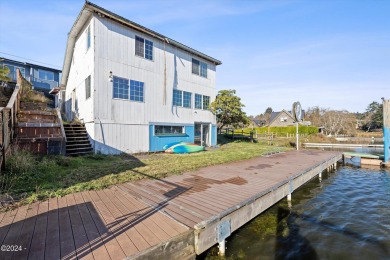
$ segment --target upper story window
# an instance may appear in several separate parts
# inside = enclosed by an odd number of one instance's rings
[[[184,91],[183,92],[183,107],[190,108],[191,108],[192,93]]]
[[[38,71],[38,75],[39,79],[54,81],[54,72],[42,70],[40,68]]]
[[[144,83],[138,81],[125,79],[113,76],[113,98],[123,99],[128,100],[140,102],[144,102]]]
[[[144,100],[144,83],[142,82],[137,81],[133,80],[130,80],[130,100],[133,101],[143,102]]]
[[[91,35],[90,26],[89,26],[86,31],[86,49],[88,52],[89,47],[90,49],[91,43]]]
[[[173,106],[182,106],[183,102],[182,96],[182,92],[183,91],[179,90],[174,89],[173,92]]]
[[[198,109],[202,109],[202,95],[198,94],[195,94],[195,108]]]
[[[208,110],[209,109],[210,101],[210,97],[208,96],[203,96],[203,108],[204,110]]]
[[[138,36],[135,36],[135,54],[138,56],[151,60],[153,60],[153,42],[150,41],[145,39]]]
[[[208,110],[209,109],[210,101],[210,97],[208,96],[197,94],[195,94],[195,108],[198,109]]]
[[[196,59],[192,58],[192,73],[198,75],[202,77],[207,78],[207,64]]]
[[[91,76],[90,75],[85,79],[85,83],[86,99],[87,99],[91,97]]]
[[[192,93],[175,89],[173,91],[173,105],[187,108],[191,108],[192,100]]]

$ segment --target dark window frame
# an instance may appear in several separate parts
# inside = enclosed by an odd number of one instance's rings
[[[186,126],[178,125],[154,125],[154,131],[153,129],[154,136],[186,136],[185,127]]]
[[[154,53],[153,55],[154,50],[153,46],[154,46],[153,42],[142,37],[136,35],[135,38],[135,55],[139,57],[141,57],[148,60],[154,61]]]
[[[201,61],[194,58],[192,58],[192,74],[194,74],[200,76],[204,78],[207,78],[207,75],[208,67],[207,63]]]
[[[90,98],[91,98],[91,75],[89,75],[85,80],[85,92],[86,90],[85,98],[86,100]]]

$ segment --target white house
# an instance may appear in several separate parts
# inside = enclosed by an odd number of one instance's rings
[[[68,37],[61,84],[66,87],[65,102],[65,110],[68,121],[77,118],[84,122],[96,152],[109,154],[160,151],[165,144],[177,141],[185,141],[198,143],[208,146],[216,145],[216,118],[208,109],[209,104],[213,101],[216,95],[215,81],[216,75],[216,66],[222,63],[218,60],[213,58],[91,3],[86,2],[69,33]]]

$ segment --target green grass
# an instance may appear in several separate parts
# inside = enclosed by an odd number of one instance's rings
[[[185,154],[169,154],[161,153],[151,154],[110,156],[106,155],[93,155],[81,157],[47,156],[37,157],[23,151],[14,151],[8,163],[8,171],[0,177],[0,183],[7,183],[2,190],[14,197],[21,197],[22,202],[31,202],[57,196],[63,196],[70,193],[87,190],[96,190],[108,187],[114,184],[138,180],[144,178],[163,178],[171,175],[175,175],[194,170],[207,166],[247,159],[262,155],[267,153],[286,150],[287,148],[268,146],[256,143],[238,141],[229,143],[227,139],[219,139],[221,146],[201,153]]]

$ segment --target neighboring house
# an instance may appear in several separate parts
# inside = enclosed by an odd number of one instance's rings
[[[4,67],[4,66],[8,67],[10,71],[8,75],[12,82],[16,82],[16,72],[18,68],[25,79],[32,83],[34,89],[44,91],[49,91],[54,88],[59,86],[59,82],[61,70],[50,68],[35,64],[24,62],[17,61],[0,57],[0,66]]]
[[[216,66],[222,63],[218,60],[213,58],[91,3],[86,1],[68,36],[61,85],[66,86],[65,105],[67,120],[78,119],[84,122],[96,152],[108,154],[145,152],[150,151],[161,151],[166,144],[179,141],[194,142],[208,146],[216,145],[217,130],[215,117],[208,109],[216,94],[215,82]]]
[[[268,127],[269,126],[291,126],[295,125],[295,121],[293,116],[291,113],[291,111],[282,110],[281,112],[272,112],[270,118]],[[302,111],[303,117],[304,118],[305,113],[306,112]]]
[[[252,119],[249,125],[250,128],[255,127],[262,127],[266,125],[266,120]]]

